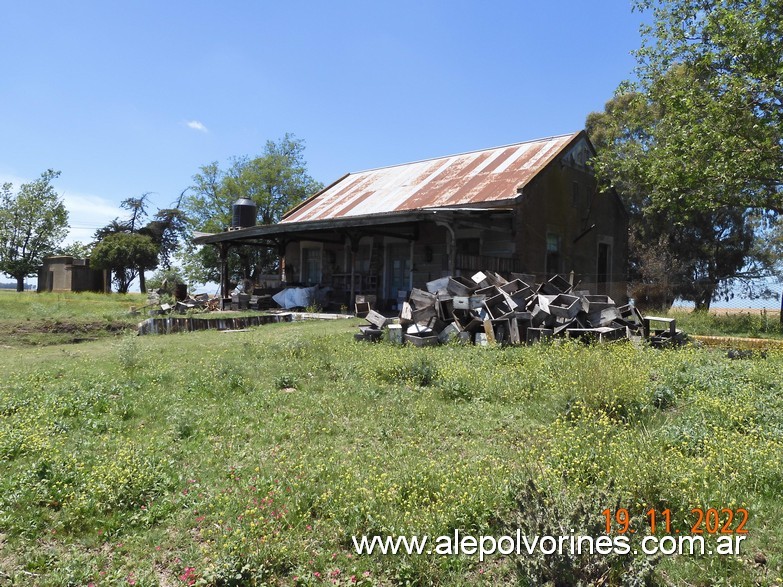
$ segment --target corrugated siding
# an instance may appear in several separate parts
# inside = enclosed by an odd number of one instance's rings
[[[575,137],[577,133],[480,151],[355,173],[349,175],[285,217],[282,222],[298,222],[414,210],[425,208],[472,205],[499,202],[516,198],[517,189],[525,185]]]

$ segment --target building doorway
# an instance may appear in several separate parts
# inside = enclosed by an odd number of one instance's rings
[[[303,246],[301,250],[301,281],[308,286],[316,285],[320,283],[322,275],[322,251],[320,247],[305,247]]]
[[[405,292],[406,296],[410,286],[411,267],[410,250],[410,246],[407,242],[406,243],[390,244],[387,247],[387,257],[386,296],[393,304],[397,302],[400,296],[400,292]]]

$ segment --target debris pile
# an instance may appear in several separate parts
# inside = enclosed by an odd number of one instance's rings
[[[193,295],[179,300],[175,300],[173,304],[169,303],[161,303],[161,297],[157,289],[148,293],[147,304],[138,308],[132,306],[130,312],[133,316],[143,312],[152,315],[167,315],[173,312],[183,314],[193,310],[200,310],[206,312],[216,311],[220,309],[220,299],[209,295],[205,293]]]
[[[377,341],[385,335],[390,341],[425,346],[447,342],[452,339],[482,345],[492,342],[503,344],[523,344],[563,337],[600,342],[637,337],[647,339],[652,346],[680,345],[686,341],[686,335],[677,329],[674,319],[642,315],[633,305],[618,306],[608,295],[592,295],[587,291],[577,290],[561,276],[555,276],[545,283],[534,284],[534,276],[512,273],[510,281],[491,271],[481,271],[469,279],[460,276],[443,278],[427,283],[427,291],[413,288],[397,319],[388,318],[371,309],[365,317],[368,323],[355,336],[356,340]]]
[[[219,298],[209,296],[208,294],[203,293],[187,297],[186,299],[178,300],[175,307],[176,311],[180,313],[185,313],[190,310],[198,309],[202,309],[205,311],[213,311],[219,309]]]

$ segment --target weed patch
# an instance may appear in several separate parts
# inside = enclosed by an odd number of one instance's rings
[[[605,535],[605,518],[600,512],[607,508],[616,511],[624,503],[608,492],[595,489],[575,498],[563,492],[543,491],[532,481],[528,481],[523,487],[514,490],[515,506],[501,523],[500,531],[507,535],[514,535],[519,528],[525,536],[576,536],[596,539]],[[551,554],[543,554],[540,549],[531,555],[526,553],[514,556],[515,565],[519,581],[524,585],[628,585],[643,586],[651,584],[656,559],[630,554],[602,554],[586,547],[580,552],[574,552],[569,549],[558,550]],[[641,521],[638,517],[635,521],[638,527]]]
[[[621,585],[625,579],[692,584],[772,585],[783,562],[777,548],[783,534],[771,521],[783,517],[779,496],[783,493],[783,401],[780,390],[783,354],[732,362],[724,353],[696,349],[656,350],[623,344],[602,347],[562,344],[507,348],[450,346],[418,348],[353,343],[354,320],[267,325],[235,337],[207,331],[172,337],[136,337],[111,344],[4,349],[0,362],[6,376],[0,391],[0,518],[3,569],[18,585],[119,584],[203,584],[358,585],[540,583],[559,573],[576,581]],[[638,516],[651,507],[672,510],[672,523],[688,528],[691,507],[746,507],[751,513],[747,546],[740,557],[664,557],[651,569],[634,559],[524,559],[509,557],[356,555],[351,536],[448,535],[454,533],[496,534],[517,527],[594,531],[602,510],[622,505]],[[767,557],[765,569],[752,561],[756,551]]]

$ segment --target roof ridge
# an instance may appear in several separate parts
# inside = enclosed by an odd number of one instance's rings
[[[432,157],[401,163],[365,169],[347,173],[342,179],[349,176],[381,170],[427,162],[447,159],[471,154],[524,145],[522,144],[548,141],[563,137],[574,137],[583,131],[574,131],[576,132],[566,133],[512,143],[479,149],[470,150],[465,152],[455,153],[443,156]]]

